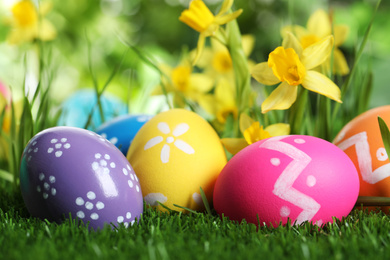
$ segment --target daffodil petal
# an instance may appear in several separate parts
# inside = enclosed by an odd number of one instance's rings
[[[43,16],[47,14],[53,7],[53,2],[51,1],[40,1],[39,3],[39,7],[38,11],[41,16]]]
[[[219,25],[222,25],[227,23],[237,18],[243,11],[244,10],[240,9],[232,13],[224,15],[217,15],[214,20],[214,24],[215,23]]]
[[[338,25],[334,27],[334,34],[335,42],[335,46],[339,46],[345,42],[349,34],[349,27],[345,25]]]
[[[304,79],[303,78],[302,86],[311,91],[318,93],[336,101],[342,103],[341,99],[341,93],[339,87],[331,80],[327,77],[320,73],[316,71],[310,70],[312,71],[307,71],[307,73]]]
[[[329,56],[332,50],[333,46],[334,40],[333,36],[329,36],[316,43],[311,45],[305,49],[304,50],[302,54],[301,60],[306,69],[309,70],[318,66],[325,62]]]
[[[338,48],[334,49],[334,66],[336,74],[345,75],[349,73],[349,67],[347,63],[346,59],[344,55]]]
[[[286,32],[286,34],[283,40],[282,46],[286,49],[289,48],[293,48],[296,53],[297,53],[298,57],[301,57],[303,49],[302,46],[297,38],[290,32]]]
[[[204,34],[201,33],[199,37],[197,45],[197,49],[195,57],[192,63],[192,65],[195,65],[200,57],[202,53],[205,43],[206,38]]]
[[[252,68],[251,73],[252,77],[256,79],[259,82],[265,85],[274,85],[280,82],[280,81],[274,74],[272,69],[268,66],[268,62],[263,62],[256,65]]]
[[[229,81],[223,78],[221,79],[220,79],[215,89],[215,96],[219,102],[222,102],[227,105],[231,106],[235,106],[235,99],[234,90],[232,86]]]
[[[212,37],[211,39],[210,37],[210,42],[212,50],[212,52],[226,51],[227,51],[226,45],[225,45],[220,41],[216,38]]]
[[[222,144],[223,144],[227,151],[234,155],[246,147],[248,144],[244,138],[224,138],[222,139],[221,140]]]
[[[308,30],[305,28],[301,26],[297,25],[287,25],[289,26],[284,26],[281,30],[281,34],[282,38],[285,38],[287,36],[287,32],[289,32],[293,34],[299,39],[304,36],[308,34],[309,34]]]
[[[246,129],[247,129],[256,121],[254,120],[246,114],[245,113],[241,113],[240,118],[239,124],[241,133],[244,133]]]
[[[196,92],[206,93],[210,91],[211,90],[213,86],[213,82],[214,82],[212,78],[204,74],[198,73],[194,73],[190,76],[191,86],[191,90],[198,91]]]
[[[9,44],[19,44],[25,42],[32,41],[37,35],[37,29],[31,29],[15,28],[15,29],[10,31],[10,32],[7,36],[7,40]]]
[[[329,16],[324,10],[320,9],[319,9],[310,16],[307,25],[308,31],[313,34],[321,38],[325,37],[331,34],[331,25]]]
[[[266,99],[262,104],[261,109],[262,107],[262,113],[265,113],[271,110],[282,110],[290,108],[293,103],[295,102],[297,95],[297,87],[299,86],[291,86],[287,83],[286,82],[282,82]]]
[[[245,56],[248,57],[253,50],[255,43],[255,37],[253,35],[249,35],[249,34],[247,35],[243,35],[242,38],[242,45]]]
[[[209,94],[205,95],[201,95],[197,100],[200,107],[204,110],[211,115],[215,115],[216,113],[216,105],[215,98],[213,95]]]
[[[206,46],[207,47],[204,47],[200,56],[197,61],[196,66],[200,68],[206,68],[212,62],[213,52],[211,48]],[[197,50],[198,49],[193,49],[195,50],[190,51],[189,55],[189,59],[192,60],[194,60],[196,56]]]
[[[278,124],[274,124],[270,125],[263,130],[267,131],[271,136],[276,136],[289,135],[290,133],[290,126],[289,124],[281,123],[276,123]]]
[[[57,35],[56,29],[55,28],[48,20],[44,19],[43,18],[40,22],[39,27],[38,36],[41,40],[46,41],[53,40]]]

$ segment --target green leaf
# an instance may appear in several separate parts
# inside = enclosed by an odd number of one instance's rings
[[[352,66],[350,73],[341,88],[341,98],[343,99],[345,94],[350,86],[353,78],[355,77],[355,72],[357,69],[357,65],[362,56],[364,50],[374,21],[374,19],[379,8],[381,1],[382,0],[378,0],[373,14],[364,35],[361,43],[357,51],[355,58],[355,60]],[[332,121],[334,122],[335,121],[339,111],[341,104],[342,103],[336,103],[333,112],[332,117]]]
[[[0,169],[0,178],[10,182],[14,182],[14,178],[13,174],[10,173],[10,172]]]
[[[378,121],[381,133],[384,146],[387,154],[389,155],[390,153],[390,132],[388,127],[384,120],[380,117],[378,115]]]

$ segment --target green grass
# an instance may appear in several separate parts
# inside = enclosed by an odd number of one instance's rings
[[[139,223],[128,228],[122,226],[115,230],[108,226],[101,230],[94,231],[69,219],[61,224],[51,223],[30,217],[24,206],[23,201],[19,192],[11,192],[0,189],[1,196],[0,207],[0,259],[113,259],[235,259],[360,259],[372,257],[376,259],[388,259],[390,251],[390,217],[382,213],[370,213],[356,209],[346,218],[321,228],[305,223],[299,226],[281,226],[276,228],[264,227],[258,228],[252,224],[232,222],[225,218],[221,219],[215,214],[211,215],[202,213],[194,214],[168,213],[160,213],[153,210],[146,210]]]

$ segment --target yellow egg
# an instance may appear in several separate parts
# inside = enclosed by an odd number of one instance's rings
[[[195,113],[182,109],[172,109],[155,116],[142,127],[134,138],[127,154],[127,158],[139,178],[144,198],[146,203],[161,210],[165,210],[158,202],[171,209],[179,211],[184,210],[173,205],[177,205],[195,210],[200,210],[204,208],[200,192],[200,186],[204,191],[209,202],[211,202],[214,185],[218,175],[227,162],[225,151],[217,134],[207,121]]]

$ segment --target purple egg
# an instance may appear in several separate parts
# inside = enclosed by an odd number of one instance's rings
[[[136,174],[124,155],[112,144],[108,140],[93,132],[84,129],[72,127],[53,127],[40,132],[30,140],[23,153],[22,157],[20,175],[21,189],[24,201],[29,212],[33,216],[52,221],[61,222],[66,217],[72,216],[81,219],[84,223],[89,222],[89,227],[96,229],[111,223],[115,225],[122,223],[126,226],[135,222],[135,218],[139,219],[143,211],[143,201],[141,188]]]

